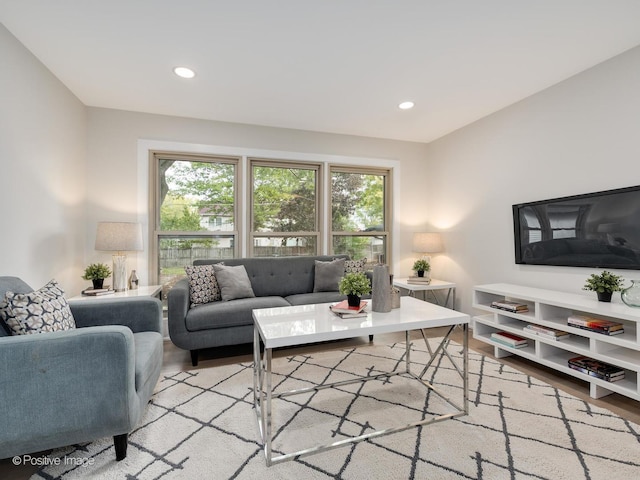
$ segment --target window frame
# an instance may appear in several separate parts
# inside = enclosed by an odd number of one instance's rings
[[[259,238],[278,237],[316,237],[316,251],[313,255],[320,255],[324,250],[324,245],[322,228],[324,224],[323,220],[324,184],[324,165],[319,162],[310,162],[254,157],[248,157],[247,194],[248,205],[246,247],[248,257],[254,257],[255,240]],[[254,166],[273,168],[289,168],[315,171],[315,231],[278,232],[255,232],[254,227],[254,217],[255,213],[254,204]]]
[[[329,249],[330,254],[335,254],[334,247],[334,237],[344,236],[347,237],[365,237],[367,236],[376,237],[385,236],[385,244],[383,264],[392,265],[392,239],[391,228],[393,224],[393,194],[392,190],[393,180],[393,168],[360,166],[337,164],[330,164],[328,168],[328,180],[329,186],[327,191],[328,213],[327,233]],[[332,181],[334,172],[341,173],[348,173],[366,175],[378,175],[384,177],[383,210],[383,231],[362,232],[352,231],[333,231],[333,200]],[[377,263],[378,259],[368,259],[368,264]]]
[[[149,150],[150,169],[149,186],[150,223],[149,228],[149,271],[151,281],[159,285],[161,274],[160,270],[159,245],[161,239],[172,238],[202,238],[233,237],[233,256],[238,258],[242,237],[241,220],[239,215],[240,211],[241,175],[241,163],[242,157],[229,155],[196,154],[157,150]],[[221,163],[234,165],[234,203],[233,207],[234,223],[234,230],[221,232],[203,231],[166,231],[160,230],[161,205],[160,200],[160,160],[169,160],[216,164]]]

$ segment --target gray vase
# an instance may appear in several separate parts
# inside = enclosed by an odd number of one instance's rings
[[[390,280],[389,269],[387,265],[375,265],[373,271],[372,311],[385,313],[390,312],[392,308],[391,299],[391,284]]]

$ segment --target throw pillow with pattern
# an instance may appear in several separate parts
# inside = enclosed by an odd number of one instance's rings
[[[64,295],[64,291],[54,279],[41,288],[29,293],[18,294],[6,291],[4,300],[0,306],[0,315],[13,335],[21,335],[75,329],[76,325],[68,303]]]
[[[219,285],[215,275],[213,265],[199,265],[195,266],[186,266],[185,271],[189,279],[189,288],[191,308],[200,305],[221,300],[221,293]]]
[[[365,266],[367,262],[367,258],[363,258],[359,260],[345,260],[345,273],[365,273]]]

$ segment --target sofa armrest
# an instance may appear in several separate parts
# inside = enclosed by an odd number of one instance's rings
[[[136,297],[132,298],[92,299],[69,303],[77,326],[81,327],[115,325],[121,325],[129,327],[134,333],[146,331],[153,331],[162,333],[162,303],[157,298],[149,297]]]
[[[104,326],[83,328],[57,332],[5,337],[0,338],[0,363],[2,371],[2,387],[0,391],[0,403],[5,407],[0,434],[0,458],[37,451],[57,445],[61,446],[129,432],[140,417],[140,404],[135,389],[135,347],[133,334],[129,328],[122,326]]]
[[[168,294],[167,300],[168,304],[168,325],[170,337],[175,344],[181,348],[188,348],[188,339],[189,333],[186,328],[186,317],[190,308],[189,285],[188,279],[185,278],[178,281],[171,289]]]

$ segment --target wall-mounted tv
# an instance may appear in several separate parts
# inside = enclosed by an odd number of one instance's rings
[[[544,265],[622,269],[640,269],[640,185],[619,189],[513,205],[513,214],[515,238],[515,259],[517,264]]]

